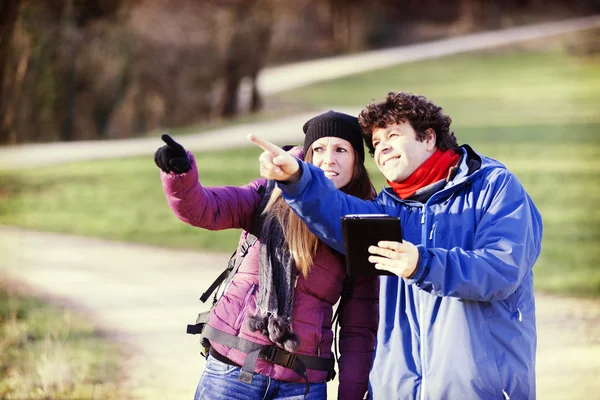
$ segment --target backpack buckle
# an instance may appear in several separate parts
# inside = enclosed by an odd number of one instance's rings
[[[287,354],[288,358],[285,362],[285,367],[292,369],[294,369],[293,367],[296,362],[297,358],[296,354],[294,353],[289,353]]]
[[[262,358],[271,363],[274,363],[275,358],[277,354],[277,347],[273,346],[268,346],[262,349],[264,350],[260,352],[261,358]]]
[[[264,359],[269,362],[275,364],[283,366],[292,370],[297,360],[297,354],[288,352],[275,346],[268,346],[265,352],[261,354]]]
[[[203,337],[202,337],[200,342],[202,347],[201,355],[204,356],[205,359],[209,359],[208,358],[211,346],[211,344],[209,340],[207,338]]]

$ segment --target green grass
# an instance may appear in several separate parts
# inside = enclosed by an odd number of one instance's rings
[[[419,62],[337,80],[296,90],[279,96],[281,101],[331,107],[336,106],[363,106],[371,100],[381,100],[389,91],[407,91],[425,95],[437,104],[444,107],[445,112],[453,117],[455,130],[466,127],[501,127],[545,124],[600,123],[600,116],[597,108],[600,90],[600,72],[598,60],[574,59],[558,53],[511,52],[506,54],[481,52]]]
[[[545,226],[542,254],[535,268],[537,289],[591,296],[600,295],[600,270],[596,265],[600,255],[600,114],[600,59],[569,56],[563,51],[538,52],[512,49],[481,52],[447,57],[405,65],[316,85],[282,94],[268,101],[297,109],[309,109],[317,107],[363,106],[373,98],[380,99],[389,91],[402,90],[425,94],[453,117],[453,126],[460,143],[470,143],[478,152],[503,161],[520,179],[541,211]],[[0,223],[50,231],[64,232],[171,247],[232,251],[239,235],[236,231],[208,232],[181,224],[171,213],[162,194],[157,170],[150,157],[92,162],[0,173]],[[257,148],[244,149],[197,155],[201,181],[206,185],[243,184],[258,176]],[[369,158],[367,164],[378,190],[385,183]]]
[[[0,203],[0,224],[15,225],[28,228],[149,244],[158,246],[233,251],[239,237],[239,231],[210,232],[191,227],[180,222],[172,213],[163,194],[158,170],[153,161],[153,156],[129,159],[85,162],[41,169],[27,170],[14,174],[0,173],[0,198],[6,199]],[[200,176],[204,185],[241,185],[257,177],[258,148],[247,148],[228,152],[202,154],[197,157]]]
[[[0,287],[0,398],[5,399],[122,399],[128,397],[118,385],[121,380],[118,350],[89,324],[69,312],[54,308],[35,298],[21,295],[5,288]]]

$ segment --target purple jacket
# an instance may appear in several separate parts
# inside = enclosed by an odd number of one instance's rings
[[[240,187],[229,186],[206,188],[199,183],[197,166],[193,157],[190,153],[191,169],[185,174],[161,173],[163,188],[170,207],[177,217],[184,222],[197,227],[212,230],[235,228],[244,230],[240,242],[244,241],[252,222],[254,212],[262,200],[256,189],[261,185],[266,186],[266,180],[261,179]],[[340,298],[345,277],[342,258],[322,243],[318,248],[311,271],[305,280],[300,274],[295,291],[292,327],[301,340],[297,354],[326,357],[332,353],[333,334],[332,327],[333,306]],[[339,362],[339,399],[362,399],[368,387],[368,377],[372,362],[378,318],[378,282],[376,278],[357,277],[340,313]],[[270,344],[270,340],[259,332],[248,331],[245,319],[256,311],[260,246],[257,241],[249,251],[225,292],[211,312],[209,326],[260,344]],[[255,372],[280,380],[294,382],[303,382],[302,378],[290,369],[258,359]],[[246,354],[213,342],[216,351],[238,364],[243,364]],[[327,375],[325,371],[307,370],[309,381],[316,382],[324,381]]]

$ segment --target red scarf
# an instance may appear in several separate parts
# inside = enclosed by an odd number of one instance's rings
[[[444,151],[438,149],[406,179],[399,183],[387,181],[397,195],[402,199],[407,199],[416,193],[419,189],[439,181],[448,177],[450,168],[454,167],[457,164],[460,157],[455,151],[451,149]]]

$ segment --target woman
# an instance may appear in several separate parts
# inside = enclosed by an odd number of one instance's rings
[[[378,317],[377,299],[378,293],[377,279],[370,277],[346,279],[343,257],[319,241],[284,202],[280,190],[261,179],[242,187],[224,187],[204,188],[199,182],[194,157],[166,135],[163,139],[168,144],[157,151],[155,161],[162,171],[163,188],[171,209],[182,221],[201,228],[212,230],[239,228],[244,229],[240,244],[250,232],[259,239],[250,249],[211,314],[203,336],[210,340],[210,353],[194,399],[326,399],[326,381],[333,378],[332,331],[333,306],[340,298],[340,322],[339,399],[362,399],[368,387],[368,376],[372,361]],[[344,114],[330,111],[313,118],[304,125],[304,159],[321,168],[337,189],[364,199],[373,197],[373,187],[364,165],[364,148],[357,118]],[[268,187],[264,200],[258,190],[259,186]],[[299,149],[292,149],[293,155],[299,155]]]

